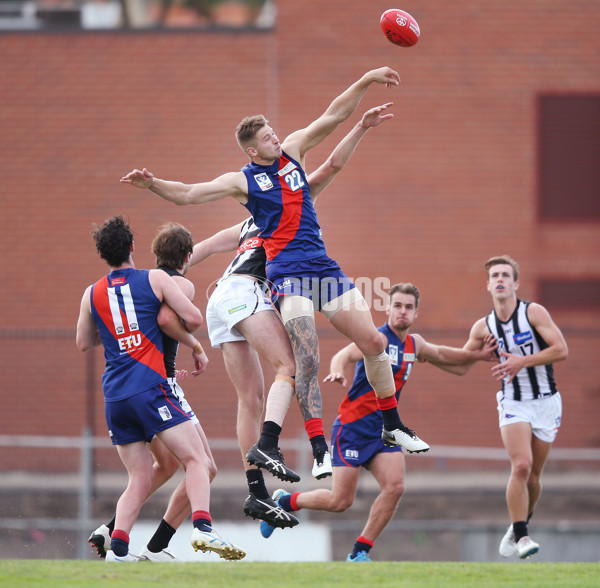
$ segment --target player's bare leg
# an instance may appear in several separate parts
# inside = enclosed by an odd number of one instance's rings
[[[404,492],[404,473],[405,469],[404,456],[399,452],[377,454],[369,464],[369,472],[376,478],[381,490],[370,510],[369,517],[361,535],[374,542],[385,528],[394,515]]]
[[[501,551],[506,548],[507,536],[512,540],[510,547],[522,558],[528,557],[539,551],[539,545],[530,539],[527,525],[530,503],[528,484],[532,471],[533,457],[531,424],[524,422],[519,422],[503,426],[500,430],[502,439],[511,463],[511,471],[506,491],[506,498],[511,524],[501,544]]]
[[[237,431],[239,445],[248,483],[249,493],[243,508],[246,516],[272,521],[278,526],[293,526],[299,523],[297,519],[281,510],[272,500],[266,487],[262,473],[259,469],[249,464],[246,457],[259,438],[264,402],[264,379],[258,353],[247,340],[222,343],[222,350],[227,372],[238,394]],[[235,327],[239,329],[242,323],[247,324],[248,319],[259,319],[259,315],[276,315],[268,310],[246,319]],[[247,337],[249,329],[242,329],[241,333]],[[271,353],[277,348],[272,348]]]

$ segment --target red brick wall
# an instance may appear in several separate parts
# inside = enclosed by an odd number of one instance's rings
[[[385,40],[377,22],[387,3],[358,0],[353,2],[279,1],[276,29],[269,33],[8,34],[0,36],[3,70],[0,79],[0,169],[2,180],[0,231],[2,242],[0,297],[2,312],[0,347],[4,383],[0,434],[78,434],[86,421],[86,359],[74,346],[74,329],[83,289],[105,271],[89,237],[92,224],[118,213],[128,216],[136,232],[137,267],[152,266],[149,246],[157,226],[166,219],[184,222],[198,240],[243,219],[246,211],[231,200],[180,209],[117,181],[130,168],[146,166],[160,177],[190,182],[209,179],[246,163],[232,136],[236,124],[244,115],[265,112],[281,138],[317,117],[335,96],[366,71],[386,64],[398,70],[403,81],[399,88],[372,87],[350,121],[308,156],[309,170],[319,164],[364,109],[391,100],[396,118],[367,135],[348,167],[320,199],[317,208],[330,255],[339,260],[347,275],[415,282],[422,291],[421,311],[415,329],[434,342],[462,345],[473,322],[490,309],[482,263],[491,255],[508,252],[522,263],[522,297],[535,298],[538,278],[585,279],[599,277],[600,230],[592,223],[542,225],[537,221],[536,98],[540,93],[600,93],[600,4],[559,0],[488,2],[427,0],[401,6],[417,18],[423,35],[415,48],[397,48]],[[419,365],[400,402],[405,421],[431,443],[499,446],[494,400],[495,383],[482,365],[462,379]],[[600,393],[593,363],[599,352],[600,311],[583,314],[550,309],[570,343],[571,357],[555,369],[565,402],[564,426],[557,444],[564,447],[600,446],[596,423],[600,408]],[[234,436],[236,401],[218,351],[211,351],[210,372],[185,388],[210,437]],[[204,310],[207,290],[231,259],[225,254],[192,271],[199,304]],[[345,342],[319,317],[322,358],[321,378],[326,376],[329,358]],[[323,385],[325,422],[333,420],[341,391],[333,385]],[[285,434],[294,438],[303,431],[296,408],[291,409]],[[101,392],[96,393],[95,433],[104,434]],[[14,468],[23,461],[0,449],[0,463]],[[180,367],[190,367],[185,352]]]

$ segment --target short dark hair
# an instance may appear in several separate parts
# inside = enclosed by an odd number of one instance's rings
[[[269,123],[264,115],[260,114],[259,115],[247,116],[237,125],[235,136],[240,147],[245,151],[245,149],[255,138],[258,131]]]
[[[156,258],[156,267],[164,267],[176,270],[182,268],[185,263],[187,255],[193,251],[193,241],[191,233],[181,224],[174,222],[168,222],[161,226],[152,243],[151,249]]]
[[[133,233],[129,225],[122,216],[114,216],[104,222],[102,226],[96,228],[92,231],[92,235],[95,241],[97,250],[101,258],[105,260],[110,267],[118,267],[128,261],[130,255],[133,242]]]
[[[513,259],[509,255],[504,254],[504,255],[493,257],[488,260],[485,264],[485,268],[489,278],[489,272],[491,267],[502,264],[511,266],[513,271],[513,279],[518,282],[519,276],[519,264]]]
[[[397,283],[391,287],[388,293],[389,297],[389,302],[391,302],[392,296],[397,292],[414,296],[415,300],[415,308],[418,308],[419,301],[420,295],[418,288],[414,284],[410,283]]]

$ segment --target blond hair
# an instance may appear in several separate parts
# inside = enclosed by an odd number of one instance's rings
[[[510,265],[513,271],[513,277],[516,282],[519,277],[519,264],[513,259],[509,255],[504,254],[504,255],[493,257],[486,262],[484,266],[489,278],[489,272],[491,267],[502,264],[505,265]]]
[[[260,114],[258,115],[248,116],[243,119],[238,125],[235,133],[236,139],[241,149],[245,151],[246,147],[255,140],[257,132],[269,123],[264,115]]]

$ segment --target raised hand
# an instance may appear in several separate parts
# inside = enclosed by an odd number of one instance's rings
[[[373,108],[369,110],[364,113],[362,118],[361,123],[364,128],[372,128],[378,125],[382,122],[391,118],[395,115],[391,112],[386,114],[386,110],[394,104],[390,102],[383,105]]]
[[[154,181],[154,175],[145,168],[141,170],[135,169],[124,176],[119,181],[123,183],[128,183],[142,189],[147,189],[152,185]]]
[[[378,69],[372,70],[365,75],[369,77],[370,81],[378,83],[386,84],[387,87],[399,85],[400,81],[400,77],[398,73],[394,70],[388,67],[383,67]]]

